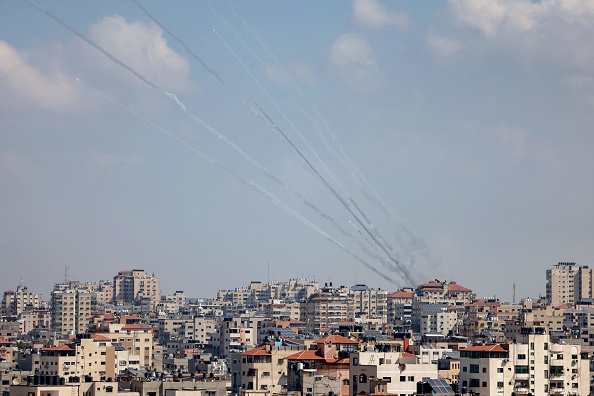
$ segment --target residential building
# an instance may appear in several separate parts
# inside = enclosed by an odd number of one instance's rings
[[[350,395],[382,393],[411,395],[416,393],[417,387],[417,382],[438,378],[438,365],[431,363],[420,363],[418,356],[405,352],[355,352],[350,354]]]
[[[564,304],[572,306],[584,298],[590,298],[594,297],[592,292],[594,279],[591,268],[587,266],[582,266],[572,262],[560,262],[552,268],[546,271],[546,294],[547,302],[555,307]]]
[[[88,332],[92,318],[96,313],[96,293],[87,291],[83,289],[59,289],[52,291],[52,326],[54,331],[64,335],[70,334],[71,335],[79,334]]]
[[[355,313],[356,316],[364,320],[379,320],[380,323],[387,323],[387,299],[388,293],[386,290],[376,289],[372,289],[362,283],[351,287],[350,294],[352,295]]]
[[[153,307],[158,303],[160,295],[159,280],[154,275],[148,275],[143,269],[121,270],[114,278],[114,303],[120,304],[127,303],[132,303],[140,300],[144,297],[148,298]]]
[[[294,354],[299,351],[304,350],[304,346],[273,345],[269,344],[257,348],[251,349],[241,353],[241,368],[239,373],[233,373],[233,383],[240,383],[241,395],[249,395],[255,393],[278,394],[287,392],[287,357]],[[235,385],[234,388],[240,388]]]
[[[582,353],[579,346],[566,344],[553,344],[544,328],[524,328],[520,338],[516,343],[473,346],[460,351],[460,360],[461,370],[459,380],[462,391],[466,390],[483,395],[496,395],[500,394],[509,395],[513,392],[517,395],[583,395],[589,393],[589,358],[587,352]]]

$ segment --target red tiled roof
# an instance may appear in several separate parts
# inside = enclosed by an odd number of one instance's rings
[[[93,340],[96,341],[111,341],[111,338],[109,338],[105,336],[98,334],[93,334],[92,337]]]
[[[418,356],[414,354],[407,352],[402,352],[402,355],[400,355],[404,358],[418,358]]]
[[[448,289],[451,291],[466,292],[470,292],[473,290],[464,287],[460,285],[453,281],[452,281],[448,283]]]
[[[412,298],[413,296],[413,292],[401,291],[397,291],[392,293],[387,296],[389,298]]]
[[[241,353],[241,356],[271,356],[270,350],[269,352],[264,345],[260,347],[256,348]]]
[[[144,325],[140,324],[127,324],[122,327],[122,330],[150,330],[150,328]]]
[[[304,350],[288,356],[287,359],[294,360],[316,360],[321,361],[325,360],[324,358],[318,355],[317,355],[315,350]]]
[[[49,347],[43,348],[40,350],[45,351],[75,351],[67,345],[63,345],[55,347]]]
[[[352,340],[343,336],[337,335],[330,335],[316,341],[316,344],[328,343],[337,344],[358,344],[358,341]]]
[[[508,350],[503,348],[500,344],[495,344],[493,345],[484,345],[476,346],[460,349],[462,351],[469,351],[488,352],[509,352]]]
[[[12,342],[7,340],[1,339],[0,340],[0,344],[4,345],[8,345],[12,344]]]
[[[563,305],[560,305],[554,308],[557,309],[567,309],[570,307],[566,304],[561,304]]]

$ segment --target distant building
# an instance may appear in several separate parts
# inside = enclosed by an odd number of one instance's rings
[[[96,314],[96,293],[77,289],[67,289],[61,290],[60,289],[52,291],[52,326],[55,332],[65,335],[71,335],[87,333],[93,316]]]
[[[17,286],[16,291],[10,290],[5,291],[2,300],[2,314],[5,316],[15,316],[26,310],[41,308],[43,303],[42,299],[42,295],[38,293],[30,292],[27,287],[21,284],[22,285]]]
[[[543,328],[524,328],[521,336],[517,343],[485,345],[469,347],[460,351],[460,362],[461,368],[459,380],[462,391],[474,392],[483,395],[496,395],[501,394],[532,395],[584,395],[589,394],[590,379],[589,372],[589,358],[587,352],[583,353],[579,346],[566,344],[553,344]]]
[[[160,296],[159,289],[159,280],[153,275],[148,275],[143,269],[121,270],[114,278],[114,303],[131,303],[142,300],[144,297],[149,298],[153,307],[155,307],[159,301]]]
[[[546,271],[546,296],[548,303],[554,306],[565,304],[572,306],[579,302],[580,300],[593,297],[593,284],[594,280],[593,276],[592,269],[587,266],[583,266],[570,262],[561,262]]]

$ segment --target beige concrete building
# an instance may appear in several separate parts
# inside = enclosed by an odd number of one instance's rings
[[[592,298],[593,280],[594,282],[592,271],[588,266],[582,266],[575,263],[567,262],[561,262],[546,271],[546,296],[548,303],[554,306],[565,304],[572,306],[584,298]]]
[[[159,301],[160,296],[159,281],[154,275],[148,275],[143,269],[121,270],[114,278],[114,303],[129,303],[140,300],[144,298],[149,298],[153,307],[155,307]]]
[[[66,289],[62,290],[54,290],[52,293],[52,326],[55,331],[64,335],[70,334],[71,335],[87,333],[93,316],[95,315],[96,299],[96,293],[77,289]]]
[[[42,299],[42,294],[29,291],[27,287],[21,284],[17,287],[15,291],[11,290],[5,291],[2,300],[2,315],[9,316],[17,315],[26,310],[37,309],[42,307],[43,300]]]
[[[42,385],[22,384],[10,386],[10,395],[13,396],[113,396],[118,395],[118,384],[113,382],[82,382],[78,383],[66,383],[63,385]],[[127,392],[126,396],[137,396],[138,394]]]
[[[367,286],[362,284],[359,284],[351,287],[350,293],[353,299],[354,309],[357,316],[363,320],[377,320],[381,323],[387,323],[387,299],[388,293],[386,290],[372,289]]]
[[[260,392],[264,394],[275,394],[286,393],[287,389],[287,357],[305,349],[303,346],[282,346],[267,345],[253,349],[241,353],[241,367],[240,378],[233,378],[234,381],[240,380],[241,386],[241,395],[248,395]]]
[[[140,368],[148,368],[154,366],[154,349],[153,328],[147,325],[134,323],[136,324],[109,324],[109,332],[101,333],[101,335],[111,339],[113,343],[118,343],[127,351],[132,355],[138,356]]]
[[[517,395],[589,395],[589,360],[588,353],[582,353],[578,346],[566,344],[552,344],[548,335],[543,328],[525,329],[518,343],[475,346],[460,351],[461,355],[460,359],[461,369],[459,381],[461,388],[482,395],[509,395],[513,392]]]
[[[306,327],[308,331],[319,331],[339,322],[352,322],[355,318],[355,307],[353,299],[348,293],[348,289],[333,289],[331,284],[323,288],[320,292],[313,295],[305,302],[301,303],[301,316],[300,320],[306,323]]]
[[[410,323],[412,319],[412,309],[414,294],[414,289],[408,288],[406,289],[402,289],[388,295],[386,299],[387,303],[387,322],[391,324],[403,323]]]

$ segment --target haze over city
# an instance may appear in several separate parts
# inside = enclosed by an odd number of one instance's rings
[[[564,2],[560,0],[396,2],[359,0],[339,2],[205,2],[107,1],[95,3],[32,1],[0,2],[0,231],[1,289],[14,289],[21,281],[47,298],[52,285],[63,280],[68,266],[70,279],[85,281],[108,279],[123,268],[142,268],[159,276],[163,293],[180,290],[193,297],[214,295],[217,290],[243,286],[247,280],[306,278],[346,285],[361,283],[391,291],[435,278],[459,281],[480,296],[494,295],[510,301],[514,282],[519,298],[544,294],[545,270],[562,260],[588,265],[594,255],[592,240],[594,81],[594,9],[589,1]]]

